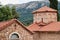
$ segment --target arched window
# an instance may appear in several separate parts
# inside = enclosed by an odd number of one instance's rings
[[[9,39],[12,40],[19,40],[19,35],[16,33],[12,33],[14,34],[11,34]]]

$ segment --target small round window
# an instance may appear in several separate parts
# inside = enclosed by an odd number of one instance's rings
[[[19,40],[19,35],[15,33],[13,33],[12,35],[11,33],[10,40]]]

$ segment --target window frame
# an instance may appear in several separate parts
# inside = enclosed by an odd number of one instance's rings
[[[21,38],[19,33],[18,32],[14,32],[9,35],[9,39],[13,39],[10,37],[14,34],[16,34],[20,37],[17,39],[20,39]]]

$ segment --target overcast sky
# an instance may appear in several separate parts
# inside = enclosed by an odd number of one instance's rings
[[[0,0],[1,4],[5,5],[8,4],[20,4],[32,1],[44,1],[42,0]],[[59,1],[60,1],[60,0],[59,0]]]

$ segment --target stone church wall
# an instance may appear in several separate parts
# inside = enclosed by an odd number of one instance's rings
[[[22,28],[20,24],[19,26],[19,24],[15,22],[16,23],[14,23],[1,31],[0,32],[0,40],[9,40],[11,38],[9,38],[11,33],[15,32],[19,33],[19,38],[20,36],[19,40],[33,40],[33,38],[32,34],[29,33],[31,32],[29,32],[25,29],[23,27]]]

